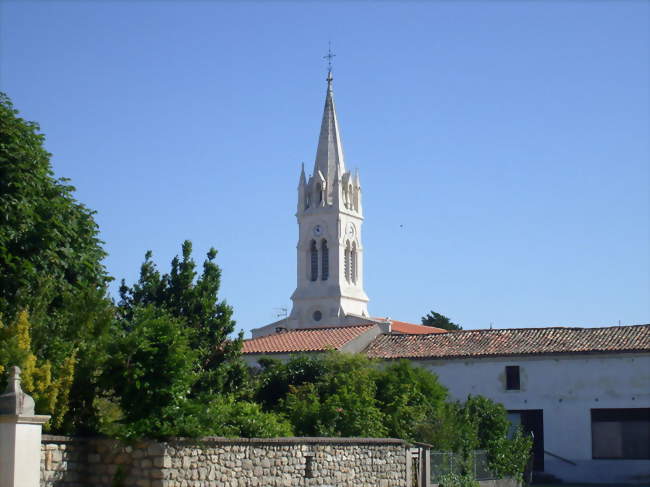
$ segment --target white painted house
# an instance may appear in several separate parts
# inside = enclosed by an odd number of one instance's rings
[[[556,328],[485,330],[467,330],[427,336],[378,336],[365,351],[368,356],[385,360],[408,359],[436,373],[441,383],[447,387],[453,399],[464,400],[469,395],[481,395],[503,404],[510,413],[511,421],[535,435],[534,452],[535,470],[550,473],[565,481],[586,482],[650,482],[650,325],[599,328]]]
[[[535,435],[535,468],[568,481],[616,482],[650,482],[650,325],[598,328],[559,328],[447,331],[383,318],[373,318],[368,311],[368,298],[363,287],[363,262],[361,186],[358,172],[353,175],[345,166],[341,137],[335,109],[331,70],[327,78],[326,99],[314,168],[309,178],[301,171],[298,189],[297,217],[299,230],[297,250],[297,286],[292,296],[293,307],[288,317],[252,331],[253,338],[244,342],[244,357],[252,365],[262,356],[273,356],[283,359],[298,353],[321,353],[331,349],[367,355],[381,360],[408,359],[435,372],[455,400],[479,394],[503,404],[510,412],[511,420]]]

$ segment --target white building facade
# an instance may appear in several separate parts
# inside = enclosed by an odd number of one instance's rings
[[[650,356],[634,354],[608,354],[603,356],[575,355],[436,361],[418,361],[422,366],[437,374],[441,383],[447,387],[453,399],[464,400],[470,395],[481,395],[504,405],[510,413],[511,422],[521,425],[536,436],[535,466],[537,471],[547,472],[567,482],[650,482],[650,461],[647,450],[650,446],[649,423],[643,419],[644,412],[635,410],[650,408]],[[507,389],[506,367],[518,367],[520,376],[520,389]]]
[[[502,404],[509,411],[511,422],[534,436],[534,470],[551,474],[565,482],[620,482],[650,485],[650,325],[597,328],[555,328],[488,330],[468,330],[428,336],[380,336],[370,344],[366,352],[371,357],[391,360],[403,358],[412,361],[436,374],[454,400],[465,401],[469,395],[480,395]]]

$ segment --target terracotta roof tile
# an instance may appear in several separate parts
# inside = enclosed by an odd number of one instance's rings
[[[281,353],[323,351],[331,349],[339,349],[352,340],[358,337],[375,326],[374,324],[365,325],[308,329],[295,329],[262,337],[245,340],[243,344],[243,354],[264,353]]]
[[[460,358],[519,355],[531,355],[563,353],[618,352],[650,352],[650,325],[629,326],[596,328],[569,328],[557,327],[518,329],[465,330],[429,335],[381,335],[371,343],[366,353],[370,357],[391,359],[400,358]]]
[[[391,322],[391,327],[392,331],[399,333],[416,335],[419,334],[430,334],[445,333],[449,330],[447,330],[440,328],[421,325],[398,321],[394,320],[390,320]]]

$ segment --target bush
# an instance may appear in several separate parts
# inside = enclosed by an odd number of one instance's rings
[[[420,427],[429,421],[429,418],[438,417],[447,396],[447,390],[437,380],[436,375],[420,367],[414,366],[410,361],[402,360],[390,364],[386,367],[375,372],[376,392],[377,403],[383,414],[386,428],[389,436],[401,438],[410,441],[420,441]]]
[[[473,475],[467,474],[462,474],[448,473],[450,474],[445,474],[439,478],[439,487],[479,487],[479,482],[474,479]]]
[[[385,436],[387,431],[383,423],[383,416],[375,399],[376,385],[373,379],[374,370],[369,360],[359,355],[351,355],[331,353],[321,359],[324,372],[315,382],[289,386],[289,393],[280,404],[294,427],[295,433],[301,436],[361,436],[378,437]]]
[[[231,397],[218,400],[208,410],[213,422],[210,427],[209,435],[250,438],[285,437],[293,435],[291,424],[282,415],[269,412],[264,412],[259,404],[251,402],[236,401]]]
[[[533,441],[532,437],[523,435],[520,429],[517,429],[514,435],[511,439],[505,439],[501,438],[488,445],[489,459],[489,467],[495,474],[501,477],[507,476],[511,476],[519,480],[523,480],[523,473],[529,460]]]

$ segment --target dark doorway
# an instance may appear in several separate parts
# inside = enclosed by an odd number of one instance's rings
[[[544,471],[544,445],[543,422],[543,410],[539,409],[533,410],[509,410],[508,413],[509,418],[514,427],[521,426],[523,433],[527,435],[533,434],[533,471]]]

